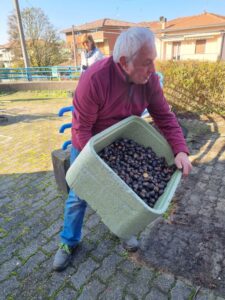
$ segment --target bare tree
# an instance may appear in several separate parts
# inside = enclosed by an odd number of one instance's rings
[[[56,30],[50,22],[48,18],[42,10],[41,8],[30,7],[32,8],[26,8],[21,11],[21,15],[25,37],[26,41],[27,49],[30,60],[31,66],[43,66],[56,65],[66,60],[65,55],[61,51],[62,47],[62,43]],[[21,64],[22,58],[21,50],[19,40],[19,34],[16,16],[15,12],[8,17],[8,32],[11,40],[18,41],[17,45],[14,50],[15,63],[16,61],[18,66]]]

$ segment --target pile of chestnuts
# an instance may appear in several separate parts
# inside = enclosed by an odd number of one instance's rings
[[[142,200],[152,208],[153,208],[157,200],[163,193],[169,180],[176,169],[175,165],[169,166],[168,165],[164,157],[158,157],[151,147],[146,148],[143,146],[130,139],[121,138],[106,147],[98,154],[113,170]]]

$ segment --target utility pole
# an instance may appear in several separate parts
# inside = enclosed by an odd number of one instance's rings
[[[73,47],[74,61],[74,65],[77,66],[76,53],[76,42],[74,29],[74,25],[72,25],[72,29],[73,41]]]
[[[18,0],[13,0],[14,2],[17,17],[18,25],[19,32],[21,45],[23,57],[24,63],[27,73],[27,77],[29,81],[32,80],[30,75],[29,74],[28,69],[30,66],[28,57],[26,47],[25,39],[23,29],[21,17],[19,5]]]

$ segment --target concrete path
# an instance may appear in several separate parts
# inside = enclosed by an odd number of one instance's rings
[[[202,120],[181,120],[190,129],[188,139],[192,151],[195,168],[188,180],[183,180],[175,196],[170,212],[140,234],[141,248],[138,253],[131,255],[124,251],[119,240],[112,235],[93,211],[89,207],[86,215],[83,242],[74,254],[72,265],[63,273],[52,272],[52,263],[58,242],[58,236],[63,220],[63,205],[66,195],[57,190],[51,163],[51,151],[60,148],[63,141],[69,138],[70,132],[60,135],[57,130],[61,124],[70,121],[70,116],[58,118],[57,113],[62,106],[71,105],[65,100],[0,101],[0,114],[7,116],[8,122],[1,120],[0,129],[0,299],[64,299],[82,299],[86,300],[103,299],[127,300],[136,299],[174,300],[193,299],[201,300],[211,299],[220,300],[225,299],[225,217],[225,189],[224,185],[225,157],[225,119],[209,117]]]

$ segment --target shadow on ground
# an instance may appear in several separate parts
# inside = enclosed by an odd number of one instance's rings
[[[137,258],[143,263],[156,268],[190,280],[195,284],[211,289],[215,289],[218,294],[225,295],[225,222],[224,214],[225,212],[225,182],[224,178],[225,164],[224,154],[225,150],[225,137],[219,133],[219,129],[215,120],[208,116],[208,121],[202,125],[199,120],[190,120],[189,125],[189,135],[187,138],[191,152],[195,154],[193,162],[194,170],[188,179],[184,180],[178,189],[171,208],[172,212],[167,219],[159,218],[155,224],[147,228],[142,234],[142,246]],[[186,119],[180,119],[187,125],[189,124]],[[210,126],[206,128],[207,122]],[[199,125],[197,129],[197,122]]]
[[[58,115],[54,114],[36,114],[38,115],[32,114],[18,114],[14,115],[8,114],[2,114],[4,115],[0,115],[0,126],[6,126],[20,122],[23,122],[30,123],[35,120],[43,119],[47,119],[49,120],[54,119],[58,119]]]

